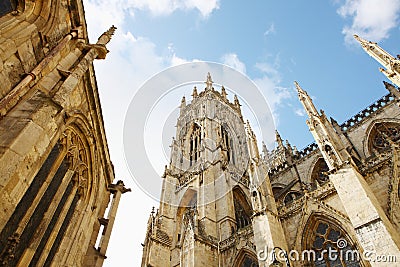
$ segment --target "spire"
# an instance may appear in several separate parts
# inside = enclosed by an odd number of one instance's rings
[[[355,34],[354,37],[361,45],[364,50],[385,68],[379,70],[384,73],[387,77],[389,79],[393,82],[398,86],[400,86],[400,60],[394,57],[387,52],[383,49],[376,43],[366,40],[362,38]]]
[[[296,146],[293,146],[293,153],[294,155],[298,155],[299,151],[298,153],[298,150]]]
[[[221,89],[221,94],[224,99],[226,99],[227,95],[226,91],[223,85]]]
[[[96,44],[102,45],[106,45],[111,39],[114,33],[117,28],[113,25],[110,28],[99,37],[97,42]]]
[[[181,115],[183,110],[186,106],[186,101],[185,96],[183,96],[181,101],[180,108],[180,113]]]
[[[339,136],[339,133],[335,129],[333,125],[327,118],[327,117],[322,109],[319,113],[307,93],[307,92],[302,89],[296,81],[295,83],[299,96],[299,98],[306,111],[309,118],[307,122],[308,127],[314,138],[330,170],[342,165],[344,161],[348,160],[349,155],[344,146],[343,142]]]
[[[283,141],[278,131],[276,130],[275,129],[276,140],[279,149],[283,149],[284,148],[283,143]]]
[[[211,77],[210,72],[208,72],[207,77],[207,79],[205,83],[206,83],[206,90],[213,90],[213,82]]]
[[[268,156],[269,152],[267,147],[264,141],[262,141],[262,149],[264,156]]]
[[[257,144],[257,140],[255,135],[248,120],[246,122],[246,126],[249,150],[251,158],[255,160],[258,159],[259,159],[259,153]]]
[[[288,150],[292,152],[292,148],[288,140],[286,140],[286,147]]]
[[[396,98],[399,100],[400,100],[400,93],[398,89],[394,86],[391,84],[387,82],[383,81],[384,84],[386,89]]]
[[[185,96],[183,96],[181,102],[181,106],[179,107],[184,108],[186,105],[186,101]]]
[[[195,98],[198,96],[197,88],[198,87],[194,86],[192,94],[192,97]]]
[[[320,115],[319,114],[307,92],[301,88],[297,81],[294,82],[294,83],[298,92],[298,97],[309,117],[316,115]]]
[[[240,104],[237,96],[235,93],[234,98],[234,105],[240,108],[241,105]]]

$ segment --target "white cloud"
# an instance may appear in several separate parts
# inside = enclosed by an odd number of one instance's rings
[[[203,16],[203,17],[207,17],[215,10],[219,8],[219,0],[185,0],[187,1],[182,1],[185,5],[186,8],[190,9],[194,8],[198,10]]]
[[[295,114],[301,117],[307,116],[306,115],[305,110],[301,108],[299,108],[295,110]]]
[[[244,63],[240,61],[237,54],[233,53],[230,53],[223,55],[221,58],[222,63],[231,67],[243,73],[246,73],[246,67]]]
[[[267,62],[261,62],[263,63],[258,63],[254,66],[261,72],[261,77],[255,78],[253,80],[263,93],[270,107],[276,126],[279,124],[279,120],[278,109],[279,105],[281,105],[283,101],[292,98],[291,91],[287,88],[280,86],[281,80],[280,74],[277,69],[276,62],[272,65]],[[273,143],[274,139],[273,138],[270,140],[265,140],[265,141]]]
[[[398,25],[399,21],[400,5],[400,0],[346,0],[346,2],[337,10],[338,14],[344,18],[351,18],[352,22],[351,26],[345,26],[342,31],[345,36],[346,43],[354,43],[353,34],[357,34],[367,39],[377,42],[389,37],[389,31]]]
[[[265,36],[276,33],[274,22],[273,24],[272,22],[268,29],[264,32],[264,36]]]
[[[205,18],[209,16],[213,11],[219,8],[219,0],[84,0],[85,4],[85,8],[89,4],[101,7],[97,14],[102,14],[102,19],[104,13],[113,14],[118,13],[119,17],[115,16],[113,20],[123,20],[126,14],[134,15],[135,11],[140,10],[144,10],[148,11],[155,16],[162,16],[169,15],[175,11],[180,10],[187,11],[196,10]],[[102,11],[108,11],[106,12],[100,12]]]

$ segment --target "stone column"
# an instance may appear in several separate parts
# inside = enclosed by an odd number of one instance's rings
[[[99,218],[100,223],[105,226],[102,235],[99,246],[97,250],[98,254],[96,258],[95,267],[101,267],[105,258],[106,258],[105,254],[109,243],[110,238],[118,207],[120,199],[122,194],[132,190],[125,188],[124,183],[120,180],[115,184],[109,185],[109,190],[113,195],[112,202],[108,214],[107,218]]]

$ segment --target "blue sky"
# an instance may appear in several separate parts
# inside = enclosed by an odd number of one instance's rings
[[[98,84],[111,156],[116,170],[117,179],[123,179],[134,192],[123,196],[105,266],[139,266],[141,258],[141,251],[150,207],[158,204],[141,192],[134,183],[124,160],[122,134],[125,114],[131,99],[146,80],[167,67],[196,60],[203,60],[226,64],[244,73],[256,83],[271,107],[276,126],[282,136],[300,149],[313,141],[305,123],[306,119],[292,82],[296,80],[312,96],[317,107],[336,119],[339,124],[387,93],[381,82],[386,79],[378,70],[379,64],[365,53],[352,37],[355,32],[366,39],[376,42],[394,56],[400,53],[399,17],[400,11],[400,0],[341,0],[277,1],[255,0],[251,1],[225,0],[156,0],[84,0],[90,39],[93,44],[102,32],[113,24],[119,28],[108,47],[110,51],[106,59],[95,63]],[[177,107],[181,101],[178,97],[171,105]],[[273,149],[273,142],[266,137],[269,148]]]

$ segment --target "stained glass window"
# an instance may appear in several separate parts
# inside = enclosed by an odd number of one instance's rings
[[[385,150],[389,147],[389,144],[388,139],[389,139],[394,142],[397,142],[400,138],[400,124],[391,122],[386,122],[388,123],[376,123],[371,131],[369,139],[369,147],[370,151],[371,151],[375,150],[379,152],[383,152]]]
[[[359,256],[358,252],[356,251],[354,247],[345,236],[342,231],[324,222],[319,222],[314,232],[314,237],[312,241],[311,248],[315,253],[315,257],[313,259],[309,259],[313,261],[315,267],[360,267]]]

